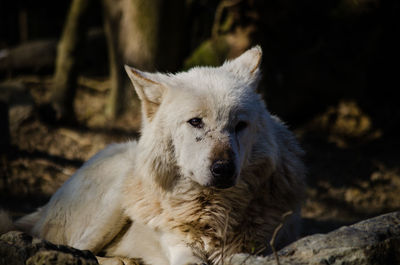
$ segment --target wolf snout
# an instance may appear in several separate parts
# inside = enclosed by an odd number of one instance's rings
[[[231,187],[235,185],[236,179],[236,174],[235,165],[233,160],[218,160],[214,161],[210,168],[210,170],[213,176],[214,177],[212,186],[214,186],[217,188],[223,189]]]

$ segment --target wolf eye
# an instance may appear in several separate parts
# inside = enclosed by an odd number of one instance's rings
[[[197,128],[201,128],[203,127],[203,123],[201,118],[193,118],[189,120],[188,123],[194,127]]]
[[[236,126],[235,128],[235,132],[237,133],[245,129],[248,125],[247,123],[243,121],[239,121]]]

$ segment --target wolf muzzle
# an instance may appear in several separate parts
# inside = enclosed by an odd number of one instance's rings
[[[221,189],[225,189],[234,186],[236,183],[236,173],[235,164],[233,160],[217,160],[215,161],[214,161],[210,168],[210,170],[213,176],[214,177],[211,185],[217,188]]]

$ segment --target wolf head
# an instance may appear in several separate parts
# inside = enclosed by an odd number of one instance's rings
[[[142,103],[142,135],[139,143],[146,146],[139,156],[146,157],[148,166],[156,170],[164,186],[168,186],[178,178],[196,183],[202,186],[211,187],[222,189],[234,186],[240,178],[242,169],[261,154],[256,153],[272,151],[260,145],[261,152],[254,146],[260,137],[269,138],[265,135],[260,135],[260,131],[266,131],[267,121],[270,117],[265,108],[264,104],[256,90],[260,77],[260,65],[262,54],[261,48],[257,45],[232,61],[228,61],[219,67],[195,67],[188,71],[175,74],[146,73],[125,65],[127,72]],[[263,142],[270,142],[269,148],[273,150],[273,141],[264,138]],[[146,155],[146,149],[151,151]],[[177,170],[180,174],[173,174]]]

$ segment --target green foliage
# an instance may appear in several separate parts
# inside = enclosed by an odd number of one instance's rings
[[[207,40],[200,44],[199,46],[185,62],[183,68],[186,70],[192,67],[205,65],[212,66],[217,66],[223,63],[227,57],[229,50],[229,46],[225,38],[226,37],[219,37],[214,40]]]

